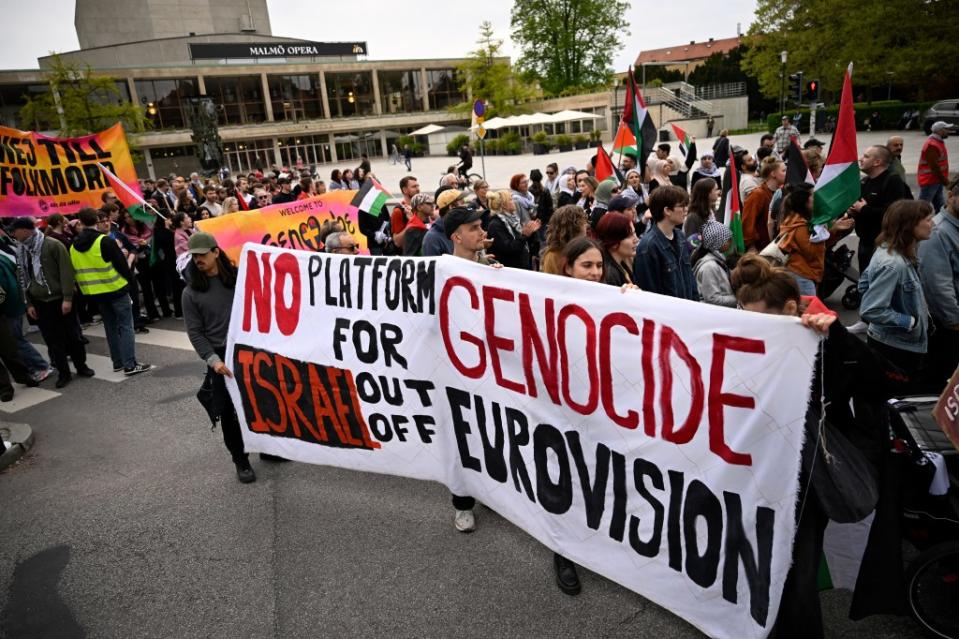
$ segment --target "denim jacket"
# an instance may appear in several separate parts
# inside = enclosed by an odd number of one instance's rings
[[[655,223],[643,236],[638,247],[633,269],[635,282],[642,290],[688,300],[700,301],[690,261],[690,255],[684,233],[677,227],[673,233],[673,239],[669,240]]]
[[[901,255],[897,253],[890,254],[885,246],[880,246],[874,253],[869,265],[860,277],[858,288],[862,295],[860,309],[861,318],[869,323],[868,336],[888,346],[917,353],[927,353],[928,329],[928,312],[919,275],[915,267]]]
[[[959,218],[943,210],[934,219],[934,227],[931,238],[920,243],[918,252],[920,260],[919,268],[924,290],[933,318],[945,326],[959,325]]]

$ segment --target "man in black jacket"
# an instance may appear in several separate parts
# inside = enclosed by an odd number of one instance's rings
[[[116,242],[106,234],[109,230],[109,218],[103,219],[103,227],[98,226],[99,216],[93,208],[84,208],[77,214],[83,228],[70,249],[71,262],[76,272],[76,281],[85,296],[97,303],[103,320],[104,329],[115,372],[123,371],[126,376],[133,376],[151,370],[153,366],[136,362],[132,303],[129,294],[129,283],[134,279],[125,256]]]
[[[861,186],[861,198],[850,208],[855,221],[855,230],[859,238],[858,259],[860,274],[866,269],[875,250],[875,243],[882,227],[883,217],[888,206],[897,200],[909,197],[907,188],[897,174],[890,170],[892,155],[887,146],[870,146],[863,154],[859,161],[860,170],[867,175]]]

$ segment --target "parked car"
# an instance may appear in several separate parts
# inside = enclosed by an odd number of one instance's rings
[[[937,121],[944,121],[952,124],[959,125],[959,99],[951,99],[938,102],[925,112],[923,119],[923,128],[928,136],[931,132],[931,125]]]

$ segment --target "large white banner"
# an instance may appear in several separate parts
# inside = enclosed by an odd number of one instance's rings
[[[645,596],[715,637],[765,637],[775,621],[784,581],[790,565],[804,417],[818,340],[796,320],[706,305],[555,276],[486,267],[455,258],[341,257],[248,244],[243,247],[226,357],[236,379],[229,385],[248,451],[270,453],[299,461],[439,481],[459,495],[471,495],[564,556]]]

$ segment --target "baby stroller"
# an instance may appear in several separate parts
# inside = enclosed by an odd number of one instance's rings
[[[926,396],[912,396],[891,402],[891,426],[898,450],[913,457],[912,471],[904,486],[902,521],[903,537],[920,552],[906,567],[906,593],[909,612],[931,636],[955,639],[959,634],[959,526],[959,453],[931,415],[938,398]],[[937,468],[925,458],[927,453],[939,453],[945,465],[947,481],[932,482]]]
[[[841,299],[842,306],[850,311],[859,308],[861,295],[857,287],[859,274],[851,268],[855,251],[844,245],[837,245],[830,251],[826,252],[824,270],[822,279],[817,288],[817,296],[822,300],[826,300],[846,280],[852,282],[845,290]]]

